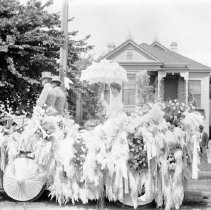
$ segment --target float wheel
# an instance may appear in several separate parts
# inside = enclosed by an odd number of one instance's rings
[[[29,157],[17,157],[13,162],[8,164],[5,169],[3,176],[3,188],[8,197],[9,197],[16,201],[23,201],[21,202],[29,201],[33,201],[39,198],[42,194],[45,189],[45,183],[42,174],[38,172],[38,168],[33,158]]]
[[[118,206],[129,208],[132,208],[133,206],[133,204],[131,196],[127,195],[129,196],[126,197],[122,200],[117,200],[116,203]],[[142,201],[141,198],[142,197],[141,195],[138,199],[137,204],[137,208],[139,207],[143,207],[145,208],[153,205],[154,203],[154,198],[149,198],[148,200]]]

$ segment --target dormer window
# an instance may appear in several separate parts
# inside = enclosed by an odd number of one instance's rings
[[[132,60],[133,58],[133,51],[131,50],[127,50],[127,60]]]

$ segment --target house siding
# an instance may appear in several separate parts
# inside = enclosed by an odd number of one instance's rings
[[[208,134],[209,133],[210,117],[210,108],[209,91],[209,81],[210,73],[208,72],[189,72],[189,79],[192,80],[190,79],[196,80],[200,80],[201,82],[201,108],[204,109],[206,117],[205,121],[204,122],[205,126],[205,130]],[[202,69],[201,71],[203,71]]]

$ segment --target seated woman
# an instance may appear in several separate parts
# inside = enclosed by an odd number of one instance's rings
[[[121,85],[117,83],[111,83],[110,85],[111,93],[110,100],[110,104],[105,104],[106,109],[106,113],[107,119],[99,128],[103,129],[103,133],[105,133],[107,138],[107,143],[109,143],[111,148],[113,146],[114,142],[116,142],[118,138],[117,139],[118,135],[116,134],[124,133],[125,135],[125,131],[127,122],[127,116],[123,110],[123,105],[121,99]],[[96,129],[97,131],[98,127],[96,127]]]
[[[106,113],[108,118],[110,118],[119,117],[117,116],[124,113],[123,110],[123,105],[121,99],[121,85],[117,83],[112,83],[110,84],[111,94],[110,98],[110,102],[109,106],[107,103],[106,107],[107,109],[107,113]]]

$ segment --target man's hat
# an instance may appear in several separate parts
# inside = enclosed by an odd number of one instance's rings
[[[60,82],[61,84],[60,76],[56,76],[58,75],[52,77],[52,82]]]
[[[42,72],[42,74],[41,79],[48,78],[52,78],[52,76],[51,72],[47,71],[46,71]]]

